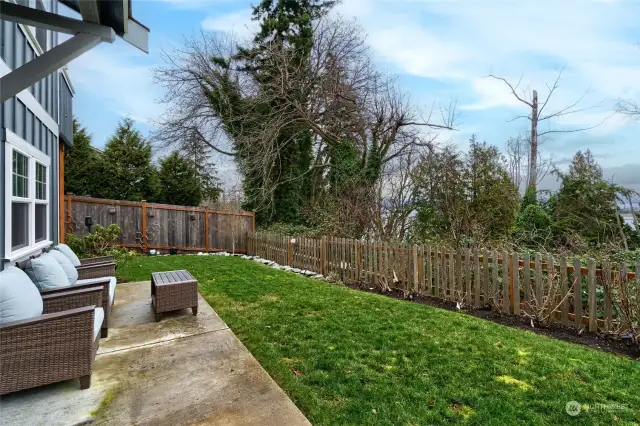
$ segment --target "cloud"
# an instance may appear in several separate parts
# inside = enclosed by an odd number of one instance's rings
[[[254,33],[258,27],[258,23],[251,20],[251,15],[252,11],[249,9],[243,9],[243,10],[231,12],[221,15],[212,16],[205,19],[201,24],[202,29],[209,31],[228,32],[233,33],[241,40],[248,40]]]
[[[640,98],[640,50],[637,43],[640,39],[640,3],[583,1],[578,6],[575,0],[544,0],[536,2],[506,2],[502,0],[470,1],[435,1],[399,0],[392,2],[381,0],[355,0],[338,6],[339,13],[348,16],[356,16],[369,34],[369,42],[378,59],[398,72],[445,83],[465,99],[460,109],[468,115],[491,109],[503,109],[507,120],[526,111],[501,82],[481,77],[491,73],[504,77],[515,83],[522,78],[521,87],[528,96],[535,87],[543,100],[547,93],[545,83],[552,84],[559,69],[566,67],[559,87],[547,107],[550,112],[556,111],[574,102],[589,90],[580,106],[597,108],[564,118],[556,124],[560,126],[587,127],[606,121],[591,133],[613,133],[627,125],[619,118],[604,119],[610,115],[617,97]]]
[[[115,48],[125,42],[118,41],[113,45],[100,46],[91,50],[69,64],[72,81],[76,91],[100,104],[105,105],[113,112],[121,116],[131,116],[148,124],[162,113],[163,107],[156,103],[155,99],[161,95],[160,88],[153,83],[153,64],[148,56],[129,48]]]
[[[156,0],[165,3],[177,8],[184,9],[200,9],[207,10],[211,8],[212,4],[218,4],[233,3],[235,0]]]

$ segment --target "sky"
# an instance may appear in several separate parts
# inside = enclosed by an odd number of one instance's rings
[[[584,97],[579,105],[586,110],[543,125],[543,129],[573,129],[598,126],[580,133],[555,133],[545,139],[541,148],[544,155],[551,155],[558,166],[566,167],[576,150],[590,149],[605,171],[605,176],[640,191],[640,123],[613,113],[618,98],[640,98],[640,1],[634,0],[432,0],[345,0],[331,13],[356,20],[368,35],[367,42],[377,66],[397,77],[399,87],[410,95],[413,102],[428,110],[434,104],[448,104],[453,99],[459,108],[455,131],[441,136],[464,149],[471,134],[501,148],[509,137],[526,131],[530,121],[513,117],[527,114],[527,107],[517,101],[505,84],[487,76],[492,73],[519,84],[518,94],[530,98],[532,88],[537,90],[543,100],[561,68],[563,72],[558,88],[545,109],[551,114]],[[119,40],[113,44],[102,44],[70,63],[68,68],[75,91],[74,114],[93,136],[93,145],[102,148],[122,117],[129,115],[146,135],[165,108],[156,101],[164,94],[153,80],[153,68],[162,65],[161,52],[179,46],[184,37],[204,31],[234,31],[240,38],[248,36],[255,25],[250,19],[250,1],[244,0],[133,0],[133,16],[151,29],[149,55]],[[232,165],[227,162],[220,167],[231,174]],[[543,185],[554,189],[553,179],[546,179]]]

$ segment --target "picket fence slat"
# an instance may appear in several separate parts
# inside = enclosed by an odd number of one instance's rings
[[[589,331],[593,332],[597,331],[597,327],[596,284],[596,265],[594,260],[590,258],[588,261],[588,300],[589,322]]]
[[[481,288],[480,262],[479,261],[479,253],[477,248],[473,248],[473,258],[474,270],[473,274],[474,278],[474,306],[480,306]]]
[[[567,270],[567,261],[565,256],[560,256],[560,265],[561,295],[563,299],[561,306],[561,311],[560,320],[563,325],[568,326],[568,314],[569,306],[567,294],[568,293]]]
[[[577,327],[581,328],[583,323],[582,316],[583,311],[582,302],[582,274],[581,263],[579,259],[574,259],[573,264],[573,294],[574,322]]]

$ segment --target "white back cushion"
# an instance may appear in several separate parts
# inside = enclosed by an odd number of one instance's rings
[[[60,251],[56,250],[52,250],[48,253],[58,262],[63,269],[68,278],[69,284],[73,284],[77,281],[78,277],[78,272],[76,268],[67,257]]]
[[[0,272],[0,324],[32,318],[42,315],[43,307],[42,299],[37,288],[25,273],[20,269],[13,266],[9,266]]]
[[[68,245],[64,244],[60,244],[56,246],[55,245],[54,249],[59,251],[65,255],[71,262],[74,266],[79,266],[82,264],[77,256],[71,249]]]
[[[25,268],[26,273],[40,291],[60,288],[70,286],[69,280],[65,272],[62,267],[54,257],[47,253],[33,259],[29,260]]]

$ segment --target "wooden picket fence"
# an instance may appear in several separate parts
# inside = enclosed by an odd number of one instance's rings
[[[483,306],[489,303],[506,313],[517,315],[530,310],[534,303],[542,303],[546,280],[559,280],[559,294],[569,296],[558,299],[559,308],[554,319],[566,326],[586,326],[591,331],[612,331],[617,325],[616,307],[619,301],[610,299],[610,292],[604,290],[612,284],[629,283],[640,301],[640,277],[625,265],[619,266],[604,262],[599,269],[595,260],[589,259],[585,268],[578,259],[569,260],[563,256],[558,257],[524,254],[502,250],[453,249],[445,247],[327,237],[317,238],[294,237],[263,233],[249,233],[247,237],[248,253],[299,269],[304,269],[345,281],[361,282],[378,287],[386,287],[410,293],[463,303],[468,306]],[[640,271],[640,262],[634,269]]]

